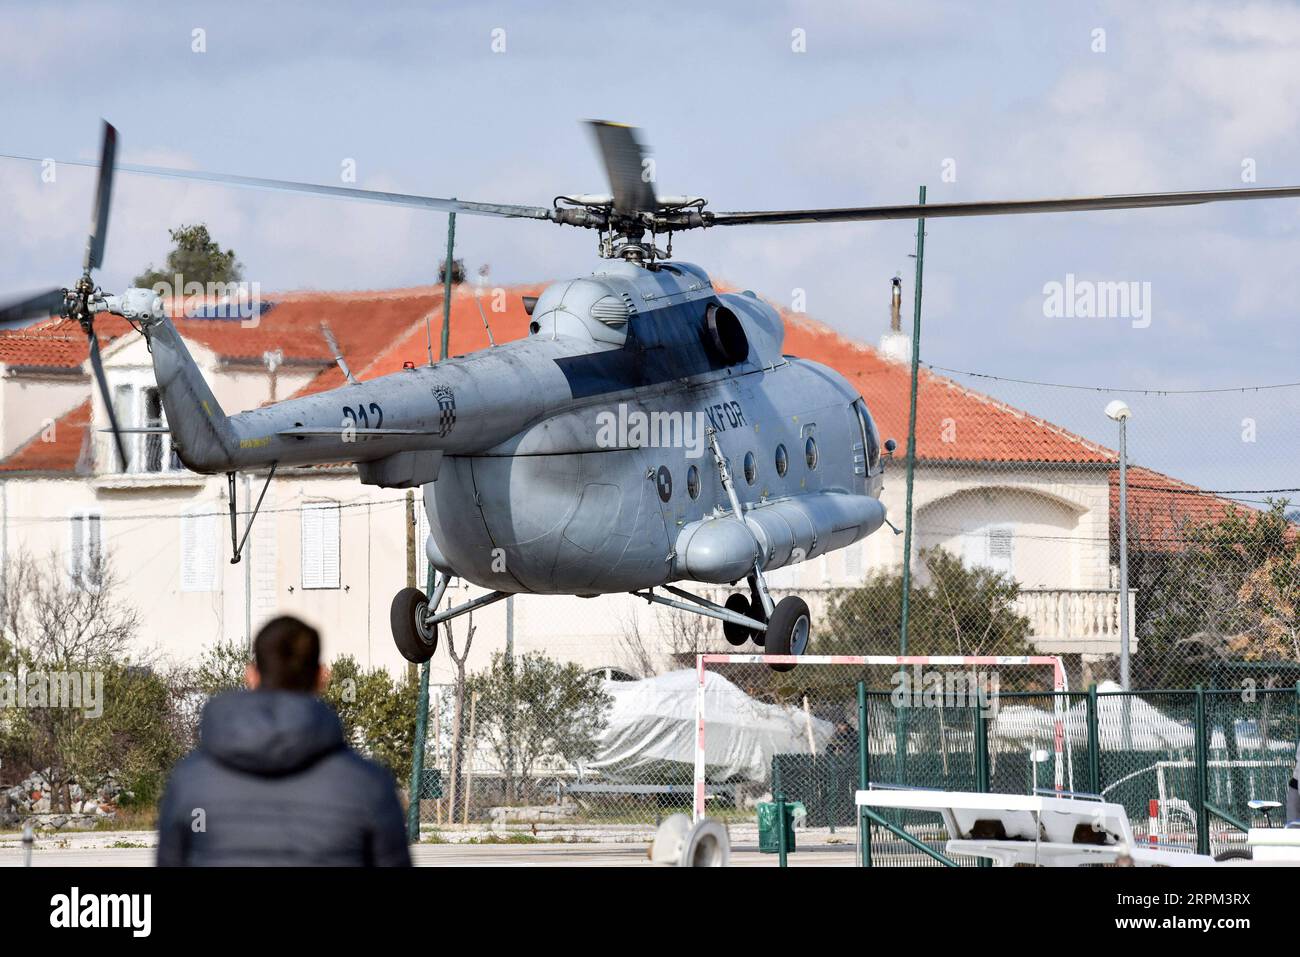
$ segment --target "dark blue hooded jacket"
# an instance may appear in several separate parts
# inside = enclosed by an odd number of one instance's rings
[[[390,772],[346,747],[338,717],[326,703],[307,693],[258,690],[229,692],[209,700],[202,714],[199,747],[175,766],[160,808],[158,861],[159,866],[209,866],[285,865],[294,866],[394,866],[410,864],[403,815]]]

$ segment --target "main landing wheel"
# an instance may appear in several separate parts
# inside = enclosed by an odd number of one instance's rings
[[[730,645],[737,646],[742,645],[757,634],[754,631],[741,625],[730,622],[724,621],[723,626],[724,636]],[[751,604],[748,598],[739,593],[733,593],[727,599],[723,606],[728,610],[747,617],[751,617]]]
[[[396,593],[391,606],[390,621],[393,637],[397,648],[404,658],[419,665],[431,659],[437,648],[437,627],[425,624],[428,613],[428,598],[419,588],[407,587]]]
[[[805,653],[809,643],[811,618],[807,604],[796,596],[786,596],[775,606],[765,635],[764,652],[769,655],[788,655],[799,656]],[[787,672],[795,667],[794,663],[773,663],[768,666],[776,672]]]

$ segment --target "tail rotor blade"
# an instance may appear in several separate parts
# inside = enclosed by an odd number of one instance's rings
[[[33,319],[45,318],[62,313],[65,302],[65,293],[63,289],[52,289],[47,291],[31,294],[27,294],[0,302],[0,329],[21,325]]]
[[[89,356],[94,376],[96,380],[106,409],[119,458],[124,467],[129,464],[122,437],[105,374],[100,350],[97,337],[92,332],[89,336]]]
[[[95,203],[92,213],[91,230],[88,239],[83,267],[86,272],[100,267],[102,263],[110,209],[117,141],[117,131],[106,120],[103,125],[103,133]]]

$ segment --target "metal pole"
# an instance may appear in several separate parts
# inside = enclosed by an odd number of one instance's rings
[[[774,762],[773,773],[774,793],[773,797],[777,819],[778,863],[779,867],[784,868],[788,866],[786,843],[787,839],[786,828],[786,804],[783,792],[781,791],[779,765]]]
[[[430,662],[426,661],[421,665],[416,719],[415,736],[413,744],[411,798],[408,810],[408,837],[413,843],[419,840],[419,822],[420,792],[424,754],[427,738],[427,719],[428,715]],[[455,213],[451,211],[449,215],[446,260],[444,270],[444,300],[440,358],[445,360],[448,356],[455,232]],[[427,567],[426,595],[432,596],[434,590],[435,570],[430,562]],[[430,365],[434,365],[430,341],[429,346]],[[454,819],[454,806],[450,810],[449,819]]]
[[[1209,791],[1208,770],[1208,738],[1206,701],[1203,687],[1198,684],[1195,691],[1195,750],[1197,805],[1196,809],[1197,821],[1197,853],[1207,856],[1210,852],[1208,798]]]
[[[243,586],[244,590],[246,646],[250,655],[252,655],[254,638],[252,630],[253,617],[252,608],[252,567],[254,544],[248,532],[254,519],[250,512],[245,531],[245,541],[242,545],[247,546],[243,556],[244,560],[244,579]],[[244,476],[245,500],[251,503],[251,476],[245,472]]]
[[[1087,702],[1087,730],[1088,752],[1089,790],[1092,794],[1101,794],[1101,785],[1099,741],[1097,685],[1093,683],[1089,688]]]
[[[858,745],[858,789],[866,791],[869,786],[869,777],[868,716],[865,682],[860,680],[857,685],[858,723],[859,740]],[[863,808],[858,808],[859,848],[862,866],[871,867],[871,848],[870,821],[863,812]]]
[[[445,360],[449,354],[449,340],[454,260],[454,249],[456,213],[449,213],[446,261],[444,271],[444,290],[443,323],[441,334],[440,355],[440,360]]]
[[[426,661],[421,665],[418,694],[415,732],[413,745],[410,796],[408,811],[408,840],[412,843],[419,843],[420,810],[420,797],[423,773],[423,762],[427,736],[427,722],[429,706],[429,692],[430,662]],[[431,562],[428,567],[426,593],[432,594],[434,586],[434,569]]]
[[[1130,647],[1129,594],[1127,534],[1127,474],[1126,437],[1127,419],[1120,419],[1119,499],[1119,579],[1121,658],[1121,686],[1125,692],[1131,691],[1130,672]]]
[[[911,343],[911,369],[906,472],[906,501],[905,512],[900,645],[899,655],[907,655],[911,582],[911,558],[913,522],[913,492],[916,455],[916,429],[922,292],[925,219],[920,217],[917,223],[913,329]],[[924,205],[926,201],[926,186],[921,186],[919,192],[919,204]]]

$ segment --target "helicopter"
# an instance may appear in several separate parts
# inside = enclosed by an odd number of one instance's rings
[[[181,462],[195,473],[227,475],[234,558],[237,562],[235,483],[239,471],[267,470],[265,490],[278,467],[351,462],[365,485],[421,489],[430,529],[424,548],[434,572],[431,593],[407,586],[393,597],[389,622],[397,649],[409,662],[427,662],[437,650],[439,625],[515,594],[599,595],[626,592],[660,605],[720,620],[727,642],[760,646],[770,667],[789,671],[809,649],[813,616],[797,594],[773,600],[765,573],[851,545],[889,523],[880,500],[885,462],[896,443],[882,440],[864,399],[840,374],[823,365],[784,354],[782,316],[752,292],[718,292],[704,268],[671,259],[674,233],[736,225],[850,222],[1144,208],[1300,196],[1300,187],[1266,187],[1067,198],[715,213],[702,196],[657,196],[645,145],[632,126],[590,120],[611,192],[557,196],[549,207],[487,203],[116,162],[117,130],[104,122],[96,195],[81,276],[75,285],[0,302],[0,329],[55,315],[77,323],[88,337],[89,359],[121,460],[123,433],[168,431]],[[230,415],[218,403],[154,289],[104,293],[91,277],[103,260],[114,175],[118,171],[477,215],[535,220],[597,231],[600,266],[590,276],[555,282],[524,304],[531,321],[525,338],[376,378]],[[96,315],[121,315],[147,339],[166,421],[161,427],[123,429],[116,419],[94,329]],[[486,594],[439,611],[448,586],[457,577],[486,589]],[[690,582],[745,588],[716,603],[681,586]]]

